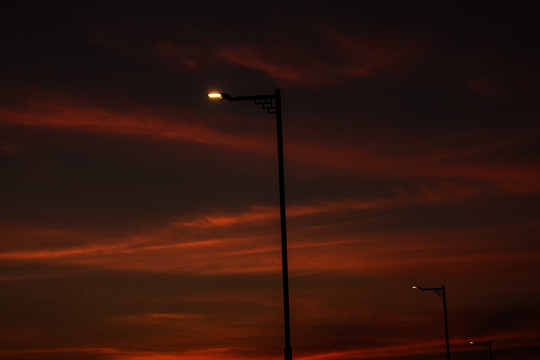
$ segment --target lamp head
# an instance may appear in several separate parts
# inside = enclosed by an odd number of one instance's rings
[[[223,99],[230,100],[231,100],[231,96],[225,93],[217,92],[213,91],[215,92],[210,92],[207,94],[208,98],[215,100]]]
[[[218,92],[211,92],[207,94],[208,98],[213,99],[222,99],[222,94]]]

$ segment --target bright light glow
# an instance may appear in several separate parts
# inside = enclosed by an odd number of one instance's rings
[[[417,289],[417,286],[412,286],[413,289]]]
[[[472,340],[470,343],[471,345],[475,343],[473,342]]]
[[[208,97],[211,99],[222,99],[222,94],[218,92],[210,92],[212,93],[208,93]]]

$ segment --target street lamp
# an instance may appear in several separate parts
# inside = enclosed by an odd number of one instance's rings
[[[473,345],[486,346],[489,352],[489,354],[490,360],[493,360],[492,354],[491,341],[483,342],[477,342],[471,341],[470,344]]]
[[[424,291],[431,291],[440,296],[443,298],[444,313],[445,325],[446,343],[447,353],[447,360],[450,360],[450,352],[449,343],[448,328],[447,315],[446,296],[445,287],[443,284],[442,287],[438,288],[425,288],[418,286],[412,286],[413,289],[416,289]]]
[[[279,174],[280,217],[281,221],[281,239],[282,261],[283,293],[284,311],[284,327],[285,337],[284,360],[292,360],[292,351],[290,337],[290,322],[289,299],[288,271],[287,248],[286,223],[285,198],[284,181],[283,149],[282,132],[281,103],[281,97],[280,90],[276,89],[274,94],[268,95],[242,96],[233,97],[226,93],[214,92],[207,93],[210,99],[223,99],[231,101],[253,101],[255,105],[259,105],[270,114],[276,114],[277,130],[278,162]]]

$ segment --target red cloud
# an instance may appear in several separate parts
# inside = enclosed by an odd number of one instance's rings
[[[443,353],[445,345],[444,341],[419,342],[411,341],[411,343],[405,344],[396,344],[392,345],[366,348],[361,348],[310,355],[303,355],[297,356],[298,359],[305,360],[328,360],[351,359],[374,359],[378,358],[382,359],[399,357],[404,356],[415,356],[430,354],[438,354]],[[499,334],[489,339],[497,341],[498,347],[501,348],[523,346],[533,346],[537,345],[535,339],[539,334],[537,333],[526,333],[522,334]],[[454,338],[451,341],[452,351],[457,352],[472,351],[470,344],[471,339],[465,338]],[[501,347],[500,341],[509,341]]]
[[[441,139],[437,142],[409,134],[387,132],[383,138],[392,140],[381,144],[369,140],[353,146],[315,143],[294,139],[285,141],[286,160],[295,166],[308,166],[319,169],[343,169],[362,172],[379,176],[398,176],[419,179],[435,179],[436,185],[430,196],[439,196],[444,189],[447,198],[453,190],[457,197],[472,195],[476,192],[489,191],[489,187],[484,187],[483,191],[479,185],[467,185],[465,181],[482,182],[492,187],[515,193],[534,192],[540,190],[540,167],[534,164],[494,158],[491,154],[516,148],[521,144],[534,141],[539,135],[532,133],[524,137],[499,140],[496,136],[493,140],[490,134],[477,134],[463,138],[463,134],[455,134]],[[121,113],[98,107],[83,107],[71,105],[66,100],[46,103],[32,102],[25,109],[0,108],[0,118],[3,122],[36,127],[45,127],[87,132],[118,134],[156,139],[179,140],[215,145],[233,149],[239,149],[266,156],[273,155],[275,150],[275,140],[271,134],[266,135],[220,131],[210,126],[201,125],[196,114],[164,114],[146,109],[139,110],[135,113]],[[24,150],[23,145],[6,144],[5,151],[13,155]],[[424,194],[430,193],[430,189],[424,188]],[[457,149],[455,143],[461,143]]]
[[[146,313],[148,314],[128,315],[119,317],[115,317],[113,320],[118,322],[130,324],[136,324],[140,323],[145,324],[160,324],[166,322],[183,322],[194,319],[199,320],[204,316],[200,314],[194,314],[164,313]]]
[[[90,354],[102,355],[111,360],[237,360],[251,360],[254,355],[238,347],[224,347],[185,351],[148,351],[126,350],[109,347],[74,347],[70,348],[44,348],[17,350],[0,350],[0,355],[6,358],[41,354],[48,356],[55,354],[60,357],[68,356],[77,357],[77,354],[85,355]],[[414,356],[444,353],[444,341],[428,341],[419,343],[415,342],[404,344],[396,344],[384,346],[360,347],[339,351],[310,353],[296,352],[294,357],[300,360],[328,360],[351,359],[394,359],[401,356]],[[511,348],[521,346],[535,346],[539,333],[524,333],[522,334],[496,334],[488,340],[496,341],[498,349]],[[469,345],[470,338],[454,338],[451,343],[453,351],[465,352],[478,350]],[[256,357],[268,360],[280,360],[282,356],[265,355],[257,354]]]
[[[319,47],[299,47],[297,42],[278,41],[267,41],[263,44],[233,44],[226,47],[216,44],[204,48],[191,45],[177,44],[169,42],[157,43],[155,47],[158,56],[174,64],[176,68],[184,69],[196,67],[210,67],[218,63],[226,62],[264,72],[278,83],[290,86],[304,86],[342,83],[349,77],[367,76],[380,72],[395,72],[397,68],[402,68],[423,54],[425,48],[418,39],[411,39],[395,32],[388,32],[369,34],[352,34],[327,27],[322,29],[314,28],[312,33],[318,36]]]
[[[494,79],[490,78],[474,78],[476,79],[471,79],[467,81],[467,86],[470,91],[489,97],[500,97],[506,95],[505,91],[499,86],[497,84]]]
[[[224,347],[182,351],[147,351],[127,350],[110,347],[73,347],[69,348],[44,348],[13,350],[0,350],[0,355],[6,358],[41,354],[46,357],[55,354],[61,358],[68,356],[77,357],[77,354],[85,355],[90,354],[101,355],[113,360],[234,360],[232,359],[247,360],[253,359],[253,355],[242,348],[236,347]],[[415,356],[431,354],[440,354],[444,352],[444,341],[434,341],[412,342],[406,339],[410,342],[403,344],[394,344],[383,346],[359,347],[339,351],[306,353],[297,350],[294,357],[300,360],[328,360],[351,359],[392,359],[403,356]],[[523,346],[535,346],[539,333],[516,333],[514,334],[494,334],[488,340],[495,341],[498,349],[513,348]],[[454,352],[478,351],[469,345],[470,338],[454,338],[451,342],[451,346]],[[280,360],[282,356],[263,355],[257,354],[256,357],[268,360]],[[212,338],[219,335],[211,333]],[[482,339],[473,339],[478,341]]]
[[[199,67],[205,67],[213,57],[208,48],[199,45],[179,46],[169,42],[162,42],[155,44],[155,49],[158,56],[159,57],[173,64],[176,69],[183,70],[187,70]]]
[[[524,136],[499,140],[490,138],[490,134],[478,134],[463,141],[463,134],[454,134],[445,138],[438,138],[438,144],[411,134],[397,134],[389,132],[383,136],[393,141],[377,144],[369,140],[362,144],[346,147],[338,145],[327,146],[305,142],[295,141],[286,147],[288,160],[300,164],[311,164],[320,168],[346,169],[359,171],[381,177],[390,176],[401,176],[418,182],[422,179],[431,179],[446,189],[448,196],[453,183],[462,187],[453,186],[453,190],[463,195],[489,191],[489,187],[514,193],[526,193],[540,191],[540,166],[530,162],[516,161],[512,158],[501,158],[500,153],[511,152],[516,148],[537,140],[538,134],[534,132]],[[460,147],[456,148],[455,143],[460,143]],[[477,183],[483,181],[482,188]],[[469,186],[463,181],[470,181]]]
[[[265,137],[252,134],[246,135],[221,132],[202,125],[195,125],[196,115],[177,114],[173,121],[173,116],[142,109],[138,109],[136,113],[123,113],[115,112],[102,108],[79,107],[66,104],[57,104],[31,103],[27,109],[13,109],[0,107],[0,118],[3,122],[26,126],[56,128],[87,132],[106,133],[113,133],[125,135],[141,136],[158,139],[183,140],[201,143],[219,145],[236,148],[260,148],[262,143],[270,146],[271,136]],[[177,117],[184,118],[185,122],[177,122]]]

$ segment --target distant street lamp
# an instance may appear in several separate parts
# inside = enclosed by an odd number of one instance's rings
[[[280,90],[276,89],[274,94],[268,95],[242,96],[233,97],[225,93],[213,92],[207,94],[210,99],[223,99],[231,101],[254,101],[254,104],[259,105],[270,114],[276,114],[277,130],[279,181],[280,209],[281,229],[282,270],[283,284],[284,320],[285,343],[284,356],[284,360],[292,360],[292,351],[290,337],[290,322],[289,299],[288,271],[287,248],[286,221],[284,179],[283,151],[282,130],[281,105],[281,99]]]
[[[446,342],[447,356],[447,360],[450,360],[450,352],[449,343],[448,328],[447,315],[446,296],[445,287],[443,284],[442,287],[438,288],[425,288],[418,286],[412,286],[413,289],[416,289],[426,291],[432,291],[439,296],[443,298],[444,313],[445,325]]]
[[[492,353],[491,341],[483,342],[477,342],[471,341],[470,344],[473,345],[475,345],[484,346],[488,348],[490,360],[493,360]]]

